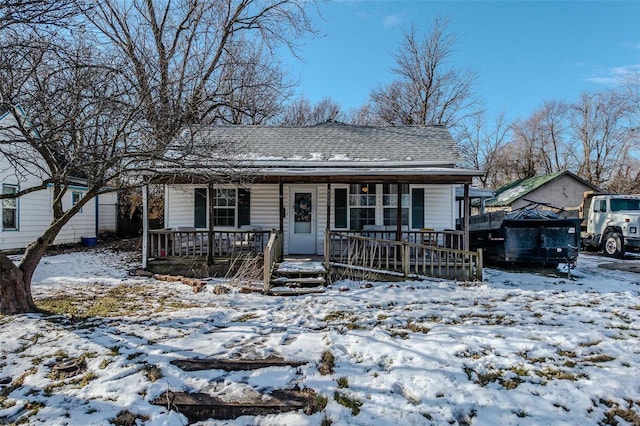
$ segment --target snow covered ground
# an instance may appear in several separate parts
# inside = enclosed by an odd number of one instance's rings
[[[38,305],[71,313],[62,315],[35,314],[0,318],[0,422],[55,425],[108,425],[124,410],[137,418],[137,425],[185,425],[186,417],[150,402],[167,391],[206,392],[230,401],[252,392],[295,387],[310,388],[327,399],[326,409],[310,416],[299,412],[222,421],[202,421],[200,425],[441,425],[537,425],[640,424],[640,274],[598,267],[612,260],[581,253],[573,279],[560,275],[554,276],[485,269],[485,283],[437,281],[365,284],[347,281],[336,282],[325,294],[296,297],[270,297],[255,293],[243,294],[235,288],[224,294],[213,293],[218,282],[210,282],[202,293],[194,294],[187,285],[129,276],[127,271],[136,265],[131,255],[98,248],[44,258],[34,278],[34,296]],[[185,372],[169,362],[181,358],[256,358],[269,356],[308,362],[301,367],[273,367],[250,371],[228,372],[220,370]],[[53,365],[60,360],[84,358],[87,370],[70,377],[54,373]],[[321,374],[317,368],[324,352],[330,352],[336,360],[332,374]],[[617,262],[640,265],[640,257]]]

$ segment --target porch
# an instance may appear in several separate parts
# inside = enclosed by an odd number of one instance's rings
[[[482,280],[482,253],[464,250],[464,231],[436,231],[432,230],[404,231],[378,230],[370,229],[358,231],[325,230],[324,235],[324,253],[320,258],[329,277],[338,269],[351,270],[353,274],[391,276],[417,279],[424,277],[465,280]],[[149,269],[153,271],[160,265],[169,266],[187,265],[190,269],[204,275],[225,275],[241,256],[258,258],[262,263],[264,291],[269,293],[276,282],[274,273],[283,258],[283,234],[276,230],[269,231],[259,230],[215,231],[185,229],[173,230],[148,230],[148,242],[146,250]]]

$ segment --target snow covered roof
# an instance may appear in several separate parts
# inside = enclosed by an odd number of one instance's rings
[[[453,166],[460,158],[454,141],[447,129],[441,126],[356,126],[333,121],[311,126],[262,126],[248,125],[226,126],[213,126],[202,129],[194,137],[194,145],[205,149],[209,145],[222,144],[232,147],[238,158],[244,161],[277,163],[304,162],[326,163],[331,162],[345,163],[350,162],[384,162],[419,163],[423,165],[442,165]]]

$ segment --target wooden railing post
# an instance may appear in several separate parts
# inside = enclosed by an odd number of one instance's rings
[[[406,278],[409,276],[410,264],[410,246],[406,242],[402,242],[402,268],[404,277]]]
[[[329,228],[328,227],[325,231],[324,252],[324,258],[325,268],[327,272],[329,271],[330,259],[330,247],[331,237],[330,232],[331,232]]]
[[[484,280],[483,279],[483,251],[481,248],[477,250],[477,256],[476,273],[475,278],[480,281]]]

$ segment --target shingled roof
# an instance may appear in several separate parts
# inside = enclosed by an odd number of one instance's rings
[[[206,149],[206,145],[221,142],[233,146],[236,153],[241,159],[254,162],[284,163],[293,162],[311,162],[315,163],[338,162],[369,162],[378,163],[401,162],[409,165],[454,166],[460,159],[455,143],[449,132],[443,126],[356,126],[333,121],[311,126],[255,126],[249,125],[227,126],[212,126],[201,130],[196,138],[196,143]]]
[[[570,176],[595,190],[598,188],[569,171],[566,170],[553,173],[526,178],[515,181],[505,185],[496,190],[494,199],[486,203],[487,206],[496,207],[502,207],[511,205],[512,203],[537,189],[558,178],[565,175]]]

